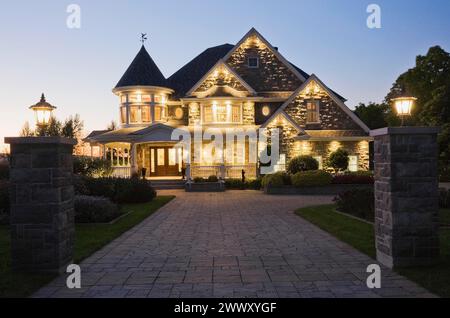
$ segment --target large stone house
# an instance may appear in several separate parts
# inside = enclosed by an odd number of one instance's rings
[[[178,141],[171,138],[173,131],[179,127],[193,133],[194,127],[204,130],[211,127],[224,130],[241,129],[280,128],[280,155],[275,169],[283,169],[290,159],[299,155],[310,155],[315,157],[322,167],[327,155],[341,147],[350,153],[350,170],[367,170],[369,166],[369,129],[345,104],[345,99],[325,85],[317,76],[308,74],[287,60],[256,29],[252,29],[235,45],[225,44],[207,49],[171,76],[166,79],[143,46],[113,90],[119,99],[120,128],[113,131],[94,131],[85,139],[93,145],[102,147],[104,156],[112,161],[116,175],[123,176],[146,169],[148,177],[160,177],[179,176],[184,166],[191,177],[217,175],[227,178],[239,178],[243,169],[249,179],[258,175],[258,163],[249,161],[249,141],[243,143],[243,152],[234,151],[232,156],[222,155],[223,160],[219,162],[200,152],[200,160],[187,164],[179,158],[191,158],[195,153],[175,146]]]

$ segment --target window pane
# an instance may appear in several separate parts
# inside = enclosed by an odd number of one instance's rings
[[[308,102],[307,105],[307,122],[318,122],[318,106],[316,102]]]
[[[150,106],[142,106],[141,108],[141,112],[142,122],[149,122],[151,121],[150,114]]]
[[[165,149],[163,148],[158,148],[157,151],[157,165],[160,166],[164,166],[165,164]]]
[[[121,107],[121,122],[124,124],[126,124],[126,107]]]
[[[234,123],[238,123],[241,121],[240,108],[241,110],[240,106],[236,105],[233,105],[232,108],[232,122]]]
[[[120,100],[121,98],[121,103],[126,103],[127,101],[127,96],[128,95],[124,94],[122,96],[121,94]]]
[[[176,155],[177,157],[176,149],[174,148],[170,148],[169,150],[168,148],[169,155],[168,153],[169,157],[169,165],[171,166],[175,166],[177,163]]]
[[[150,154],[151,160],[151,172],[154,173],[155,171],[155,150],[153,149],[151,149],[151,156]]]
[[[348,170],[352,172],[354,172],[358,171],[358,157],[356,156],[349,156],[349,161]]]
[[[151,102],[151,96],[149,95],[142,95],[142,102],[149,103]]]
[[[155,120],[157,121],[161,121],[162,119],[162,108],[157,106],[155,106]]]
[[[216,108],[216,121],[219,122],[227,122],[227,107],[225,106],[221,106],[217,105]]]
[[[139,107],[133,106],[134,107],[130,107],[130,121],[131,123],[135,123],[139,121],[138,120]]]
[[[213,121],[213,117],[212,108],[211,106],[204,106],[203,110],[204,112],[204,122],[207,123],[211,123]]]
[[[142,101],[141,100],[141,95],[134,94],[130,94],[128,98],[129,98],[129,102],[133,103],[138,102]]]

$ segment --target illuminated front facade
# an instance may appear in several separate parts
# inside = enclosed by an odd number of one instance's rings
[[[330,89],[316,75],[309,75],[288,61],[256,30],[252,29],[235,45],[227,44],[207,49],[167,79],[163,75],[143,46],[113,91],[118,97],[118,116],[120,120],[120,129],[102,132],[93,132],[87,139],[90,143],[104,145],[104,156],[112,161],[117,175],[129,176],[132,172],[140,173],[144,167],[147,177],[179,176],[186,167],[186,157],[199,159],[189,164],[190,177],[215,175],[227,178],[237,178],[241,176],[241,170],[245,170],[247,178],[255,178],[258,173],[258,165],[250,160],[249,142],[227,144],[223,141],[223,147],[234,151],[188,151],[173,147],[176,143],[171,138],[171,133],[178,127],[192,132],[196,126],[204,131],[210,128],[225,130],[238,129],[280,128],[280,157],[276,169],[283,169],[290,159],[298,155],[310,155],[315,157],[322,167],[329,153],[341,147],[350,153],[350,170],[367,170],[369,166],[369,129],[344,105],[345,99]],[[203,148],[211,147],[206,141]]]

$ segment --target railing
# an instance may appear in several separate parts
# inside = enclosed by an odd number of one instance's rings
[[[191,177],[193,178],[197,177],[206,178],[213,175],[218,177],[218,178],[222,177],[222,171],[224,171],[224,177],[227,179],[242,179],[242,170],[244,170],[246,178],[256,178],[257,174],[257,168],[255,164],[252,165],[230,165],[222,166],[218,165],[208,166],[194,166],[196,165],[191,166]]]
[[[112,176],[120,178],[130,178],[131,176],[131,167],[113,167],[113,171]]]

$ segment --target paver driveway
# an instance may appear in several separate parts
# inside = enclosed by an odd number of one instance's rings
[[[68,290],[65,286],[65,277],[61,277],[37,292],[34,297],[380,297],[431,296],[426,290],[387,269],[383,269],[382,290],[369,290],[366,286],[366,267],[375,261],[336,239],[294,214],[294,210],[301,207],[332,202],[330,197],[304,196],[268,196],[256,191],[228,191],[224,193],[189,193],[175,191],[160,191],[164,194],[176,194],[176,198],[142,223],[126,233],[81,263],[82,275],[82,289]]]

